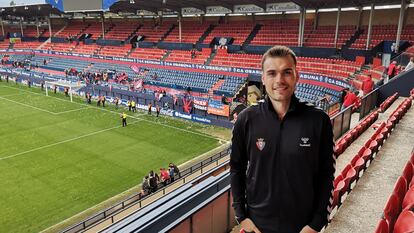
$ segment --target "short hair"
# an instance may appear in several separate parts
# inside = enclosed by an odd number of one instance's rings
[[[285,46],[275,46],[266,51],[262,58],[261,63],[262,70],[263,70],[263,66],[266,59],[270,57],[270,58],[281,57],[291,56],[293,60],[296,67],[297,64],[297,61],[295,53],[289,48]]]

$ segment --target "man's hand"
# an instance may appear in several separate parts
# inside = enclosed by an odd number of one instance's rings
[[[243,220],[240,224],[245,232],[248,232],[261,233],[259,229],[258,229],[250,218],[247,218]]]
[[[318,233],[318,232],[314,230],[310,227],[308,225],[304,227],[300,232],[301,233]]]

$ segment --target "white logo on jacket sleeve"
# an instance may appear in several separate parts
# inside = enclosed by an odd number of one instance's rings
[[[303,137],[301,139],[301,143],[300,141],[299,146],[304,147],[310,147],[311,145],[311,144],[307,142],[309,142],[309,138]]]
[[[261,151],[263,150],[265,146],[265,142],[263,138],[258,138],[256,144],[257,148]]]

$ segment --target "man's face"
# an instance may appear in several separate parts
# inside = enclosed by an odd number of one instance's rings
[[[298,76],[294,62],[293,58],[290,55],[285,57],[268,57],[263,64],[263,68],[262,81],[265,86],[266,91],[270,99],[274,101],[281,102],[285,102],[289,101],[295,90],[296,84],[298,80]]]

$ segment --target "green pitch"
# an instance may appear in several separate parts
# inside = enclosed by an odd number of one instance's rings
[[[120,110],[116,111],[112,107],[98,108],[94,104],[87,106],[79,98],[73,104],[61,95],[52,94],[48,97],[38,89],[18,86],[14,84],[6,84],[3,80],[0,84],[0,232],[38,232],[133,187],[140,183],[149,170],[157,171],[161,167],[166,167],[170,161],[178,165],[218,146],[220,141],[199,131],[203,126],[183,122],[164,117],[157,119],[142,112],[129,115],[127,128],[121,127]]]

